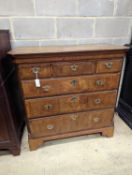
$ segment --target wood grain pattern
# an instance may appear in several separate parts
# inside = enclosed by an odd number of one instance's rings
[[[106,109],[108,110],[103,110],[95,111],[85,112],[70,114],[61,115],[57,116],[53,116],[49,118],[48,117],[39,119],[34,119],[29,121],[30,129],[31,133],[33,137],[39,137],[43,136],[56,135],[60,133],[66,133],[71,132],[84,130],[91,129],[97,129],[102,127],[106,127],[113,123],[113,114],[114,110],[112,109]]]
[[[16,48],[10,51],[9,54],[14,55],[19,55],[34,54],[38,54],[42,53],[40,54],[49,53],[47,54],[56,53],[78,52],[82,51],[80,52],[91,51],[89,52],[94,51],[94,52],[99,51],[105,51],[103,50],[109,51],[128,50],[128,47],[123,46],[113,45],[108,44],[102,45],[101,44],[97,45],[93,44],[94,45],[82,45],[76,46],[78,45],[74,46],[56,46],[40,47],[22,47]]]
[[[112,60],[102,61],[98,61],[97,64],[96,73],[101,73],[116,72],[120,72],[121,70],[122,65],[123,61],[122,59],[117,59],[119,60]]]
[[[14,62],[18,68],[18,74],[23,94],[23,98],[25,102],[25,107],[27,115],[27,120],[29,135],[29,142],[30,150],[35,150],[45,141],[76,136],[86,135],[87,134],[100,133],[104,136],[111,137],[114,131],[113,120],[114,111],[119,83],[123,59],[128,48],[123,46],[107,45],[83,45],[85,46],[51,47],[32,47],[15,49],[8,53],[14,57]],[[38,66],[40,70],[38,76],[41,86],[36,88],[35,84],[35,76],[32,72],[32,68],[37,68]]]
[[[22,79],[34,79],[36,78],[35,69],[38,69],[38,74],[39,78],[44,78],[51,77],[53,75],[52,68],[50,64],[44,64],[40,63],[42,64],[27,64],[29,65],[25,64],[19,65],[18,69],[19,73],[19,77]]]
[[[94,91],[109,90],[116,89],[118,86],[120,74],[107,74],[103,75],[99,75],[85,76],[81,76],[64,78],[60,78],[44,79],[40,79],[41,87],[36,87],[35,85],[35,81],[33,80],[28,80],[22,81],[22,87],[24,95],[25,98],[38,97],[50,96],[57,95],[73,93],[89,92]],[[102,84],[97,84],[98,81],[104,83]]]
[[[44,63],[60,62],[79,61],[89,61],[87,60],[91,61],[103,59],[105,60],[112,59],[123,59],[121,58],[125,55],[124,51],[101,51],[103,52],[100,51],[96,52],[87,52],[75,53],[77,52],[71,53],[66,53],[42,54],[36,54],[18,55],[14,55],[14,63],[17,64],[30,64],[35,63],[33,64]]]
[[[69,76],[80,75],[84,75],[91,74],[95,72],[95,62],[87,62],[83,61],[85,62],[71,62],[55,63],[53,65],[53,76],[58,77]]]
[[[59,114],[66,113],[81,111],[95,109],[105,108],[110,107],[114,107],[116,100],[116,96],[117,92],[115,91],[112,91],[108,92],[84,94],[80,94],[70,95],[58,97],[42,98],[30,99],[25,101],[27,112],[28,119],[29,118],[31,118],[35,117],[36,118],[42,116],[47,116]],[[100,100],[100,103],[96,102],[96,100]],[[52,107],[47,108],[48,105]]]
[[[79,75],[84,75],[91,74],[95,73],[95,62],[63,62],[63,63],[43,64],[24,64],[20,65],[18,69],[20,78],[24,80],[25,79],[35,79],[36,77],[35,71],[37,68],[38,72],[38,77],[41,78],[58,77],[68,76]]]
[[[26,64],[19,65],[19,67],[18,69],[20,78],[24,80],[25,79],[35,79],[36,77],[36,75],[34,71],[36,68],[38,71],[38,76],[39,78],[58,77],[68,76],[81,75],[86,75],[95,73],[95,70],[96,62],[84,62],[77,62],[73,61],[75,62],[68,62],[48,64]],[[122,61],[121,59],[119,60],[111,60],[107,61],[103,60],[104,61],[98,61],[97,64],[96,73],[102,73],[115,72],[119,72],[121,69],[122,65]],[[111,67],[108,65],[112,64]]]

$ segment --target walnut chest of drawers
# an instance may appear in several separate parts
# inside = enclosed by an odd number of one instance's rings
[[[119,84],[123,60],[127,48],[123,46],[107,45],[81,45],[83,46],[38,47],[34,47],[16,48],[8,53],[12,56],[17,68],[19,82],[22,91],[26,114],[26,118],[28,129],[30,150],[36,149],[44,142],[50,140],[70,137],[96,133],[100,133],[104,136],[109,137],[113,135],[114,128],[113,119]]]

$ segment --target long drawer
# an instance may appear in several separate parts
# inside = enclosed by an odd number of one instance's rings
[[[33,137],[37,137],[54,135],[61,134],[65,133],[78,131],[90,129],[97,129],[102,127],[106,127],[112,125],[114,109],[107,109],[105,110],[100,110],[87,112],[83,112],[71,114],[67,114],[49,117],[45,117],[40,119],[35,119],[29,120],[29,123],[30,131]]]
[[[66,113],[75,112],[93,109],[99,109],[103,108],[114,107],[116,100],[116,96],[117,92],[115,91],[112,91],[108,92],[96,93],[84,94],[80,94],[61,96],[57,97],[41,98],[31,99],[25,100],[26,107],[27,113],[28,118],[36,118],[42,116],[47,116],[61,114]]]
[[[43,79],[40,80],[41,86],[42,87],[36,87],[35,84],[34,80],[26,80],[21,82],[22,84],[23,93],[25,98],[38,97],[50,96],[57,95],[73,93],[89,92],[94,91],[108,90],[112,90],[118,88],[119,79],[120,75],[119,73],[114,73],[116,74],[108,74],[83,76],[71,77],[67,78]]]

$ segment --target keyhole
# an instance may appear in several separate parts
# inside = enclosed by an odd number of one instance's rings
[[[77,80],[72,80],[71,83],[75,88],[78,82],[77,81]]]

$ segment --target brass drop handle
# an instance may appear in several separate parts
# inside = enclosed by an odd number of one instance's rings
[[[51,104],[48,104],[44,105],[44,107],[45,110],[49,110],[53,109],[53,105]]]
[[[46,85],[42,87],[44,91],[48,92],[50,88],[50,86],[48,85]]]
[[[32,71],[34,74],[38,74],[40,70],[40,67],[34,67],[33,66]]]
[[[52,130],[54,127],[54,125],[50,124],[48,124],[47,127],[48,130]]]
[[[75,121],[76,121],[79,116],[75,114],[73,114],[72,116],[71,114],[71,119]]]
[[[102,80],[97,80],[96,83],[97,86],[104,86],[105,82]]]
[[[98,123],[100,120],[100,118],[98,117],[96,117],[93,119],[95,123]]]
[[[72,86],[75,87],[77,86],[78,82],[78,81],[74,79],[74,80],[71,81]]]
[[[109,63],[105,63],[106,68],[111,69],[112,69],[113,63],[111,62],[107,62]]]
[[[76,97],[72,97],[71,100],[72,103],[76,103],[78,100],[78,98]]]
[[[78,67],[78,65],[74,64],[72,65],[71,66],[71,70],[73,71],[77,71]]]
[[[101,99],[100,98],[96,98],[98,99],[95,99],[95,104],[100,104],[101,103]]]

